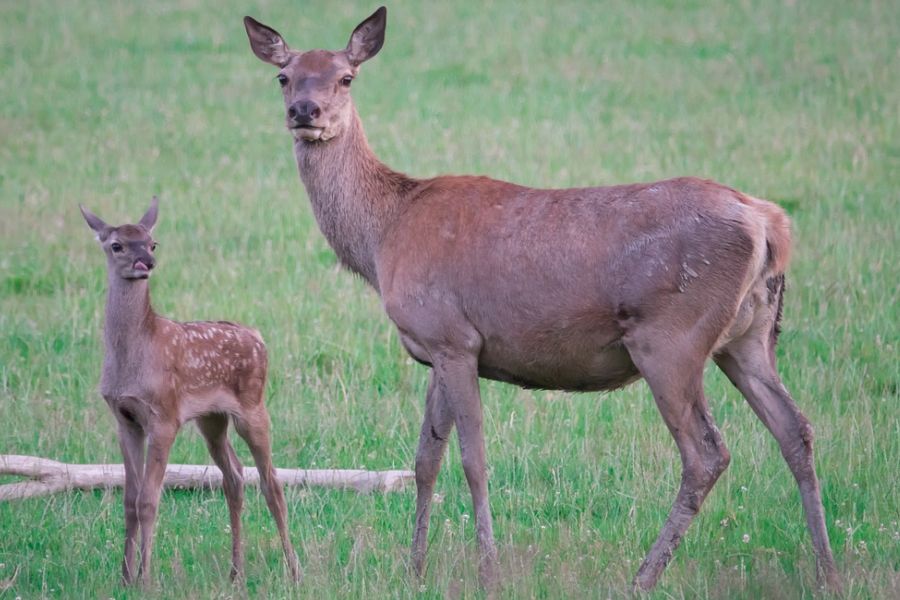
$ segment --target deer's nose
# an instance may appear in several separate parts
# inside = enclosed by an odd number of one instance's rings
[[[302,100],[291,105],[288,110],[288,117],[300,126],[311,124],[314,119],[318,118],[321,114],[321,109],[316,103],[310,100]]]
[[[148,271],[152,270],[155,266],[155,259],[149,256],[144,256],[136,259],[133,264],[132,268],[136,270],[144,270]]]

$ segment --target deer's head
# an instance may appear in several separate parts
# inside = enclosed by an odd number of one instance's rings
[[[346,48],[338,51],[314,50],[303,52],[290,49],[278,32],[248,16],[243,19],[253,52],[262,60],[280,68],[277,79],[282,89],[286,110],[286,125],[296,139],[308,142],[323,142],[338,136],[346,129],[352,117],[351,84],[363,62],[375,56],[383,45],[386,23],[386,8],[382,6],[354,29]]]
[[[109,225],[82,205],[78,205],[86,222],[95,233],[96,237],[107,256],[109,273],[114,273],[124,279],[147,279],[155,265],[154,251],[158,245],[151,235],[156,222],[158,213],[158,199],[154,197],[149,208],[137,224],[126,224],[115,227]]]

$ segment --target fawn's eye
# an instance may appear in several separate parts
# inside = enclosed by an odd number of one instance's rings
[[[342,78],[340,82],[342,86],[346,87],[350,86],[353,79],[353,77],[348,75]]]
[[[122,251],[123,250],[123,246],[119,243],[117,242],[113,242],[115,243],[112,243],[110,247],[111,247],[112,251],[117,253]]]
[[[150,244],[150,250],[153,252],[155,252],[158,246],[158,243],[154,242]]]
[[[277,77],[279,84],[283,87],[288,83],[288,79],[287,76],[282,73],[279,73]]]

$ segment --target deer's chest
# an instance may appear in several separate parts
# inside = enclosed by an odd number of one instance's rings
[[[107,355],[104,359],[100,385],[101,394],[108,402],[120,398],[139,398],[143,401],[149,401],[165,394],[166,381],[165,374],[155,358],[151,354],[140,352],[124,352],[111,356]]]

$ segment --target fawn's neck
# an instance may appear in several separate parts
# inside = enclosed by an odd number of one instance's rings
[[[384,234],[403,206],[408,191],[418,184],[415,180],[394,171],[379,161],[370,149],[358,115],[354,108],[346,131],[326,142],[295,141],[294,150],[301,178],[306,188],[319,227],[342,263],[351,270],[359,274],[377,290],[379,289],[375,264],[377,250]]]
[[[138,279],[128,280],[111,273],[108,278],[108,290],[105,314],[104,334],[107,363],[129,361],[139,358],[143,350],[147,345],[147,339],[152,335],[156,316],[151,306],[148,279]]]

